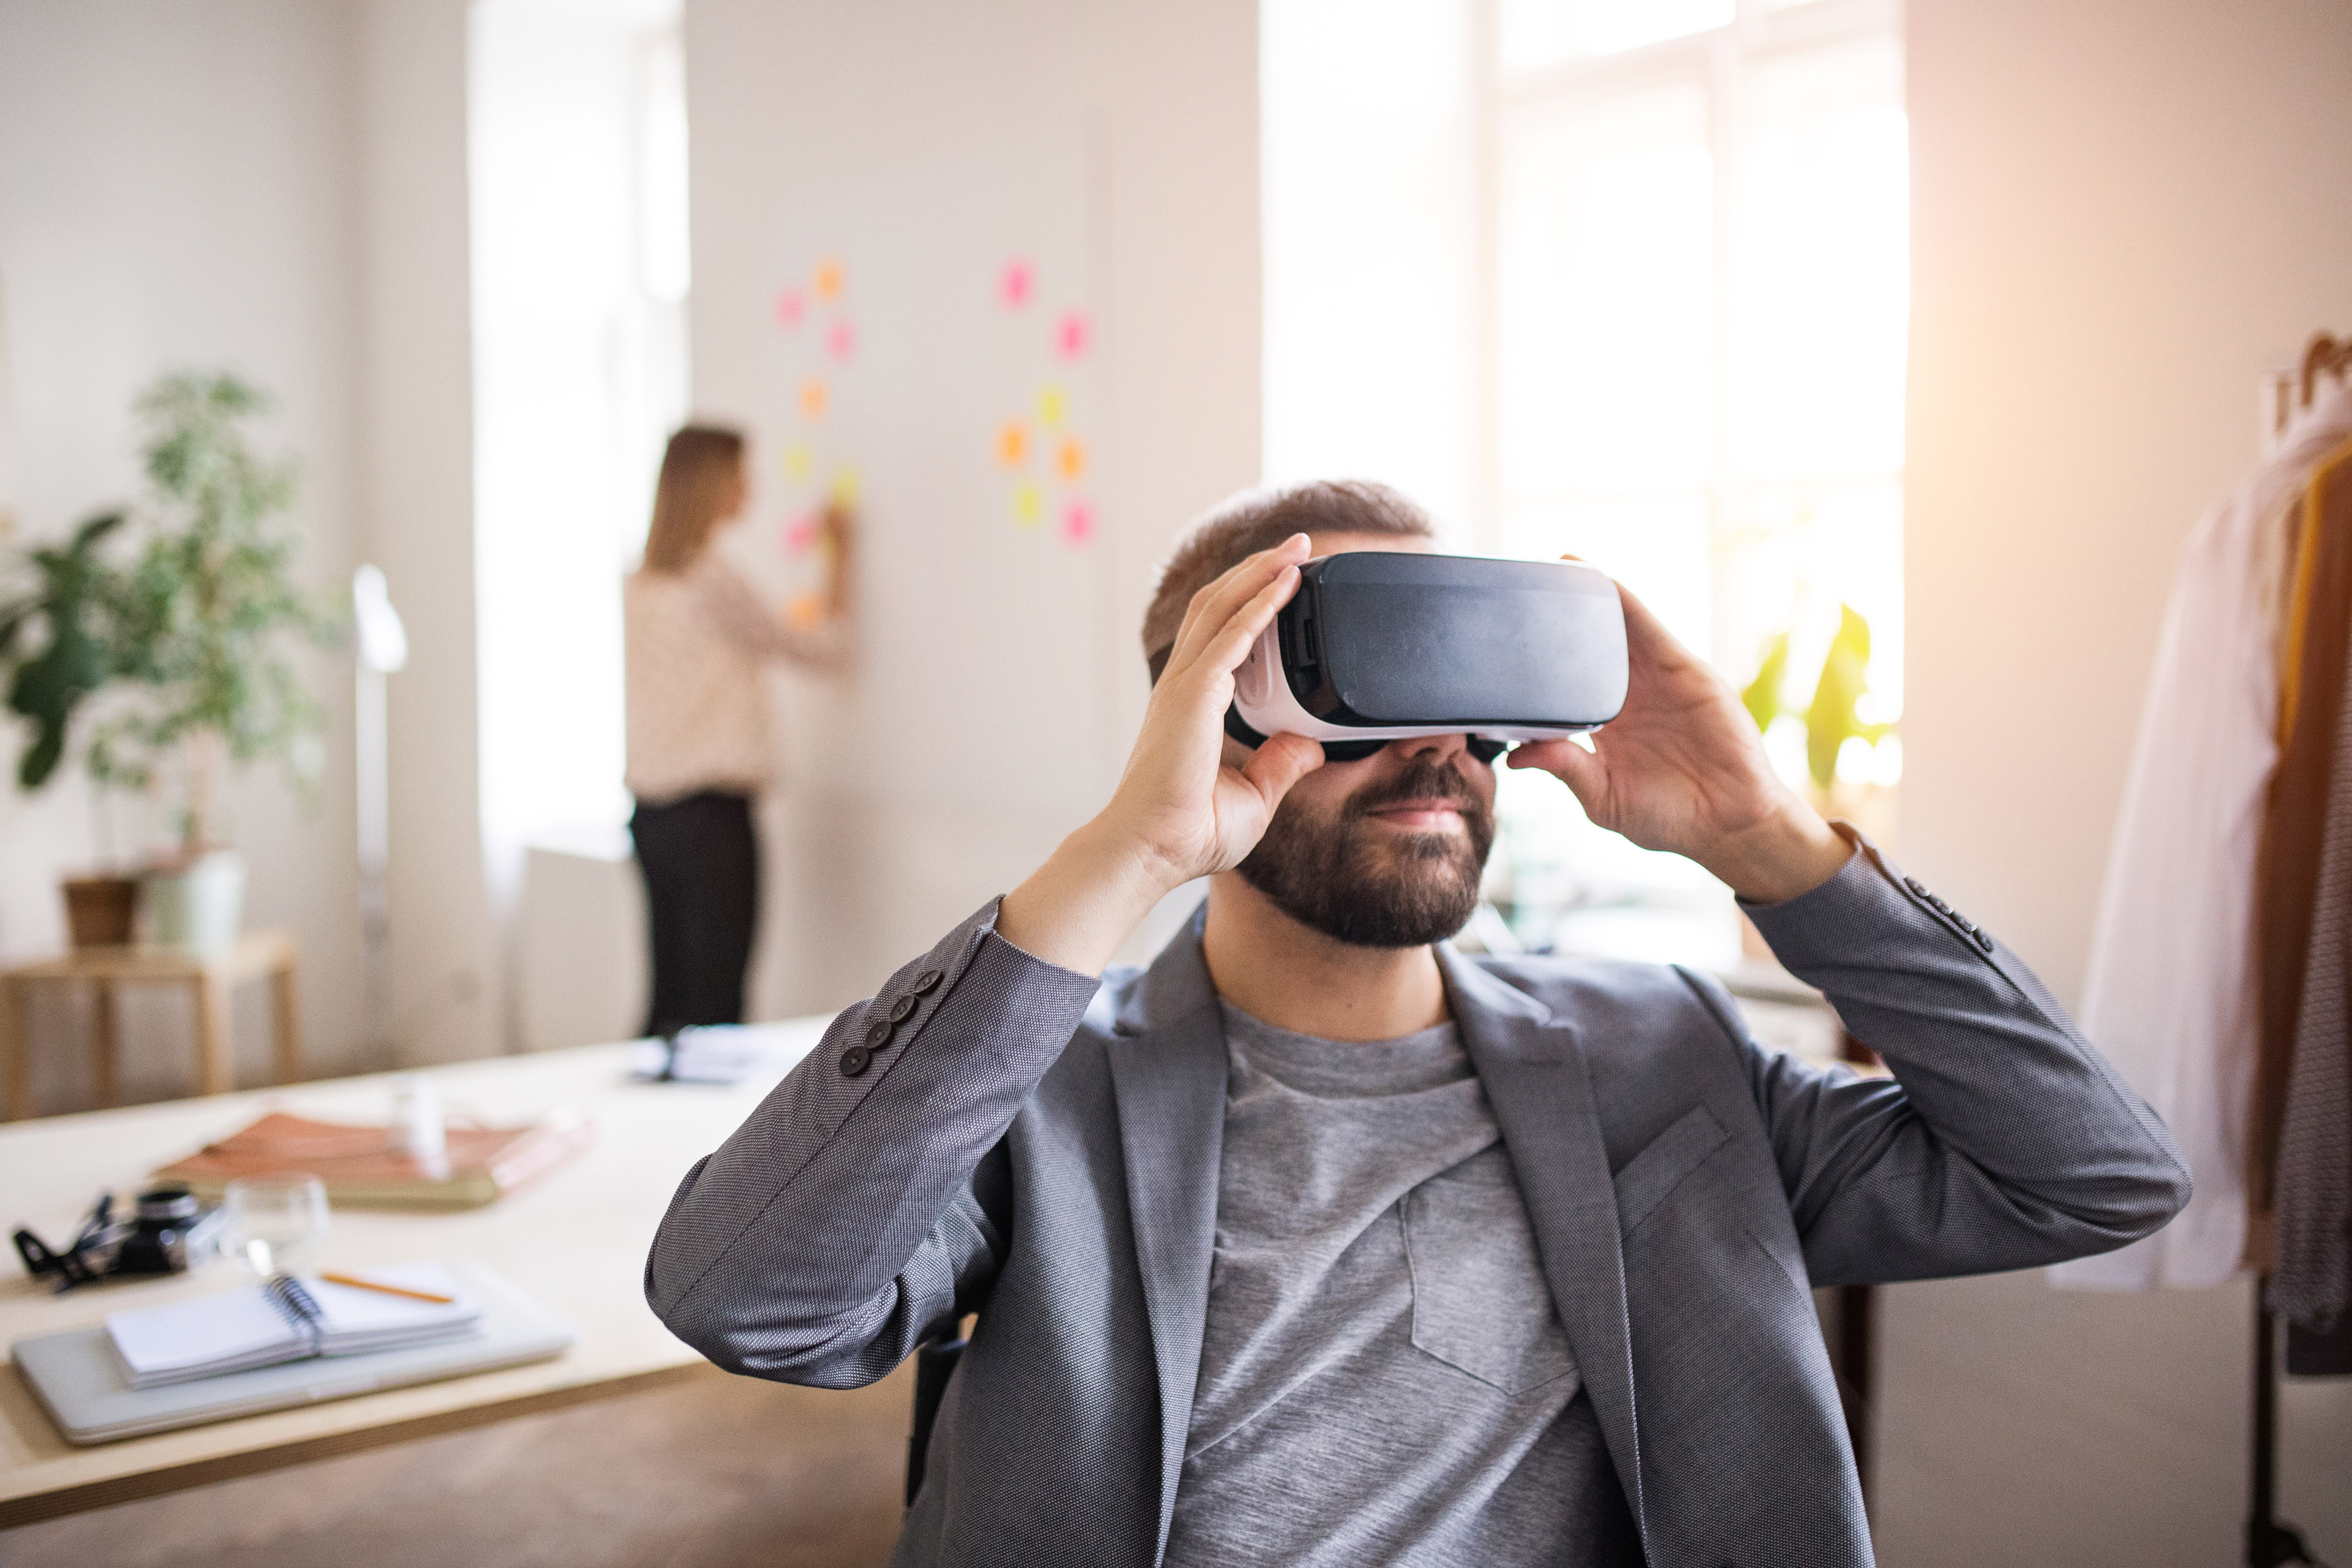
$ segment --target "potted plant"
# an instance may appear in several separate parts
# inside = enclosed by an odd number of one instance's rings
[[[18,786],[28,792],[43,787],[63,759],[71,719],[81,702],[111,677],[111,660],[98,611],[108,582],[100,546],[125,520],[117,510],[85,521],[64,546],[31,549],[25,557],[34,580],[31,587],[0,607],[0,661],[11,666],[5,703],[31,727],[33,738],[17,763]],[[132,935],[138,882],[127,876],[101,871],[63,881],[69,936],[76,947],[127,942]]]
[[[295,493],[292,465],[257,453],[246,425],[268,406],[265,394],[229,374],[181,373],[163,377],[136,405],[149,430],[142,452],[152,499],[131,516],[129,560],[110,562],[99,550],[112,527],[89,526],[79,629],[89,647],[60,710],[43,710],[29,760],[52,743],[61,755],[66,728],[81,701],[99,700],[84,764],[94,784],[148,791],[167,784],[178,786],[178,845],[144,879],[151,939],[215,952],[234,942],[241,920],[245,866],[225,837],[217,794],[223,767],[284,760],[299,787],[316,784],[321,710],[291,659],[295,640],[330,637],[334,623],[292,579],[295,543],[280,524]],[[60,644],[54,619],[47,658]],[[11,690],[35,665],[19,664]]]

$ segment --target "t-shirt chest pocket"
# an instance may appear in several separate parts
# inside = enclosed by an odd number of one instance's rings
[[[1399,1204],[1412,1292],[1412,1342],[1420,1350],[1507,1394],[1517,1395],[1576,1374],[1575,1365],[1544,1279],[1529,1223],[1503,1148],[1498,1144],[1413,1188]]]

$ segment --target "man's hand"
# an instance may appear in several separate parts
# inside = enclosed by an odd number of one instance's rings
[[[1237,770],[1223,763],[1223,718],[1234,694],[1234,674],[1259,636],[1297,588],[1310,545],[1303,533],[1243,562],[1195,595],[1150,699],[1140,733],[1110,805],[1002,902],[998,931],[1031,954],[1083,973],[1098,973],[1155,902],[1183,882],[1234,867],[1256,845],[1285,794],[1323,761],[1320,745],[1301,736],[1276,735]]]
[[[1724,680],[1680,645],[1639,599],[1621,586],[1631,666],[1628,697],[1620,716],[1596,735],[1591,752],[1568,739],[1525,744],[1509,753],[1509,766],[1549,771],[1570,787],[1591,820],[1647,848],[1677,852],[1696,861],[1751,902],[1779,902],[1812,889],[1834,875],[1851,855],[1850,845],[1773,772],[1751,720]]]

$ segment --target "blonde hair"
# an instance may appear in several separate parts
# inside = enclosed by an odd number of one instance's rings
[[[688,569],[700,556],[718,521],[730,485],[740,476],[746,442],[739,431],[722,426],[688,425],[670,437],[660,468],[652,518],[644,553],[646,570],[671,574]]]

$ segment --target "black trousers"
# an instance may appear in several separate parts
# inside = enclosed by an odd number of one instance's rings
[[[663,805],[637,804],[629,825],[647,897],[652,981],[646,1033],[664,1035],[684,1026],[741,1023],[745,976],[753,944],[759,905],[759,850],[748,796],[707,791]]]

